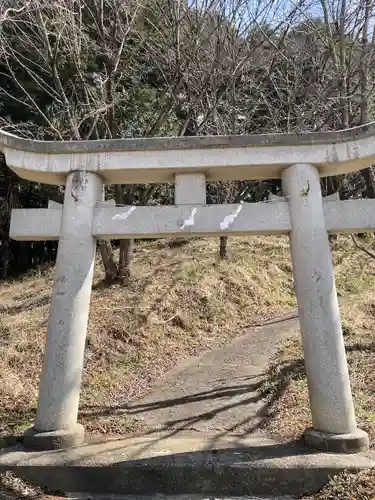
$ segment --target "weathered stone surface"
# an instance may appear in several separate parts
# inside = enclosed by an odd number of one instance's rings
[[[351,129],[337,132],[294,134],[273,134],[242,136],[189,137],[108,140],[104,141],[35,141],[19,138],[3,131],[0,132],[0,148],[5,154],[7,165],[22,177],[31,180],[44,183],[63,185],[69,172],[79,169],[100,173],[106,183],[111,184],[134,183],[173,182],[175,174],[200,172],[205,174],[208,181],[246,179],[259,179],[280,178],[283,170],[288,166],[300,162],[311,163],[318,167],[321,176],[331,175],[359,170],[375,163],[375,124],[370,124]]]
[[[311,165],[297,164],[284,171],[282,180],[284,192],[289,202],[292,227],[290,238],[293,268],[303,343],[313,425],[314,429],[333,434],[353,434],[357,430],[341,325],[332,261],[329,244],[319,177],[317,169]]]
[[[374,228],[374,218],[369,203],[358,205],[357,216],[353,218],[341,202],[328,200],[323,204],[319,177],[356,170],[375,163],[375,124],[346,131],[324,134],[154,139],[102,141],[54,142],[28,141],[0,131],[0,144],[10,168],[26,179],[53,184],[66,183],[64,208],[51,204],[48,211],[35,213],[30,225],[23,222],[30,212],[19,211],[14,213],[11,224],[11,236],[20,239],[34,239],[40,223],[44,223],[37,239],[59,239],[55,284],[52,297],[46,350],[35,425],[25,436],[26,443],[55,448],[76,443],[68,431],[76,426],[86,330],[96,244],[95,238],[187,236],[241,234],[247,232],[262,234],[290,234],[294,272],[301,323],[314,429],[306,433],[306,441],[330,449],[340,443],[340,451],[362,450],[368,446],[368,440],[357,430],[343,342],[327,231],[334,232],[338,229],[363,231],[363,227]],[[205,206],[205,180],[260,179],[282,177],[286,197],[278,202],[271,198],[271,204]],[[176,183],[176,207],[142,207],[108,208],[100,202],[103,184],[171,182]],[[337,439],[323,438],[322,433],[341,436]],[[77,442],[82,439],[82,433],[78,432]]]
[[[179,433],[171,432],[142,435],[132,438],[95,443],[66,450],[43,452],[25,452],[19,449],[4,450],[0,455],[0,470],[13,470],[17,475],[47,487],[52,491],[104,493],[135,495],[156,494],[184,495],[202,494],[208,496],[267,496],[297,495],[316,491],[324,485],[330,475],[346,470],[355,471],[371,466],[373,462],[368,455],[344,455],[317,453],[304,446],[278,443],[259,435],[247,436],[222,436],[218,433],[188,432]]]
[[[29,446],[33,444],[39,448],[54,448],[82,442],[82,430],[77,424],[78,405],[83,365],[86,332],[89,308],[94,262],[96,251],[96,242],[92,235],[92,225],[96,203],[102,197],[102,182],[97,175],[86,172],[76,172],[69,175],[66,186],[56,266],[56,275],[51,302],[51,308],[48,325],[48,337],[44,357],[36,419],[34,427],[26,433],[26,441]],[[60,214],[59,210],[50,209],[52,213]]]
[[[220,495],[208,496],[204,494],[174,495],[166,495],[160,494],[135,496],[133,495],[94,495],[87,493],[81,494],[70,494],[66,497],[72,500],[293,500],[293,498],[289,496],[266,496],[259,497],[252,496],[230,497],[226,496],[224,497]]]
[[[332,434],[318,431],[312,428],[305,430],[304,438],[306,443],[307,444],[321,451],[337,453],[356,453],[368,450],[369,446],[369,438],[366,432],[358,429],[349,434]]]
[[[288,204],[283,203],[260,204],[234,204],[201,206],[200,204],[194,204],[175,206],[135,207],[119,207],[96,210],[93,228],[94,236],[100,239],[118,238],[125,234],[138,238],[177,236],[215,236],[229,234],[233,235],[246,233],[259,234],[286,234],[291,230]]]
[[[113,238],[115,239],[130,235],[137,238],[148,238],[184,235],[199,236],[206,236],[260,234],[289,234],[291,230],[290,212],[288,204],[282,201],[273,200],[269,203],[252,203],[202,206],[192,204],[177,206],[143,207],[135,207],[128,216],[129,207],[103,208],[98,208],[95,213],[93,232],[94,236],[99,239]],[[375,232],[375,200],[359,200],[331,201],[323,199],[326,231],[333,234],[338,233]],[[184,225],[184,220],[189,223]]]
[[[206,202],[206,177],[204,173],[199,173],[195,174],[183,174],[175,176],[175,193],[174,200],[176,205],[204,205]]]
[[[62,449],[80,445],[84,443],[84,427],[80,424],[76,424],[67,429],[61,429],[56,431],[42,432],[36,430],[32,428],[26,430],[23,437],[23,444],[26,449],[39,450],[49,450]]]
[[[291,230],[289,207],[281,198],[277,197],[268,203],[235,204],[202,206],[202,203],[191,204],[175,206],[161,206],[115,207],[112,201],[98,203],[95,212],[93,227],[93,236],[98,239],[119,239],[127,237],[146,238],[159,238],[171,236],[206,236],[260,234],[289,234]],[[375,200],[349,200],[338,202],[323,199],[327,232],[333,233],[375,232]],[[59,238],[62,210],[54,209],[13,209],[11,216],[10,235],[12,239],[23,241],[32,240],[55,240]],[[184,227],[184,220],[188,222]]]

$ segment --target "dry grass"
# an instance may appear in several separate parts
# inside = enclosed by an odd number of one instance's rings
[[[172,248],[163,241],[138,244],[134,259],[133,278],[128,288],[115,287],[107,288],[101,287],[102,269],[98,259],[92,297],[87,340],[80,419],[89,431],[102,434],[126,432],[137,428],[139,422],[126,416],[126,405],[128,401],[142,394],[168,369],[187,356],[220,344],[240,333],[242,328],[253,321],[268,317],[295,306],[287,239],[255,238],[251,239],[233,239],[230,243],[233,259],[227,262],[217,262],[218,240],[196,240],[179,248]],[[0,352],[0,435],[20,434],[34,419],[42,357],[47,330],[47,321],[54,270],[48,269],[13,282],[0,284],[0,340],[2,348]]]
[[[126,416],[126,405],[128,401],[146,392],[163,373],[185,357],[222,344],[241,332],[244,327],[254,322],[271,317],[295,307],[288,239],[283,237],[230,238],[231,259],[227,262],[217,262],[218,240],[200,239],[175,249],[163,241],[137,244],[133,269],[134,277],[127,288],[103,288],[100,283],[102,272],[98,261],[92,299],[86,350],[80,418],[91,433],[114,434],[138,429],[139,422]],[[0,435],[18,434],[33,421],[35,410],[42,356],[47,329],[47,318],[54,271],[48,269],[13,282],[0,284],[0,340],[2,347],[0,354]],[[356,249],[348,238],[342,237],[334,246],[339,294],[344,296],[362,293],[375,284],[375,266],[366,256]]]
[[[313,497],[305,498],[305,500],[374,500],[375,496],[375,470],[368,469],[355,474],[344,473],[333,477],[329,482],[318,494]]]
[[[375,341],[373,332],[375,328],[375,289],[354,300],[344,301],[342,307],[343,327],[350,375],[358,423],[360,427],[368,432],[371,444],[375,446]],[[277,360],[271,368],[269,379],[265,388],[273,402],[271,406],[271,413],[272,417],[267,424],[267,428],[271,434],[277,435],[284,440],[299,438],[302,434],[305,428],[311,425],[306,376],[304,366],[302,349],[299,335],[284,342],[279,351]]]
[[[375,448],[375,341],[374,337],[375,317],[374,262],[359,254],[352,255],[348,240],[341,240],[334,246],[334,255],[336,275],[340,295],[344,296],[341,308],[343,329],[358,426],[368,432],[371,446]],[[276,359],[269,371],[269,377],[263,389],[270,399],[270,418],[265,422],[265,427],[272,435],[277,436],[283,441],[287,441],[300,438],[305,428],[311,426],[307,384],[301,343],[298,331],[295,336],[284,342],[279,351]],[[346,473],[333,477],[324,489],[310,500],[375,500],[375,470],[367,470],[357,474]],[[345,270],[348,264],[353,268],[345,278]]]
[[[375,290],[371,290],[354,300],[344,301],[342,308],[344,334],[350,375],[357,419],[359,427],[368,432],[371,448],[375,449],[375,342],[373,333],[375,326]],[[277,436],[283,441],[299,439],[306,427],[311,427],[311,422],[307,384],[300,340],[297,335],[283,343],[277,359],[269,371],[269,378],[263,391],[268,394],[271,403],[270,408],[270,417],[266,422],[265,427],[270,434]],[[357,474],[344,473],[332,478],[325,488],[309,500],[375,500],[375,470],[367,470]]]
[[[63,497],[53,495],[53,496],[46,494],[43,490],[36,486],[28,483],[11,472],[8,471],[0,475],[0,500],[63,500]]]

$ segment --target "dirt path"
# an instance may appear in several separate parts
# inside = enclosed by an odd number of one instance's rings
[[[142,419],[149,426],[156,429],[190,430],[231,433],[253,432],[257,429],[261,420],[267,413],[267,405],[258,390],[264,381],[266,369],[282,340],[300,328],[296,315],[290,314],[263,325],[251,328],[242,336],[230,343],[197,357],[191,358],[166,374],[158,387],[145,397],[132,403],[129,408],[129,414]]]

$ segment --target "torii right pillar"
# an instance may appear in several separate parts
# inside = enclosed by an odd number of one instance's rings
[[[292,229],[290,239],[293,269],[307,376],[313,427],[305,430],[305,442],[317,449],[330,452],[353,453],[369,449],[369,442],[367,433],[357,428],[339,311],[332,260],[326,226],[319,174],[317,168],[308,164],[296,164],[284,170],[282,174],[283,191],[289,203]]]

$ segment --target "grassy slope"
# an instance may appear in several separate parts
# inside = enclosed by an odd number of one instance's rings
[[[334,247],[335,267],[339,293],[343,296],[341,310],[343,330],[357,419],[359,427],[367,431],[369,435],[371,448],[375,449],[375,341],[374,337],[375,317],[374,262],[363,255],[353,254],[347,240],[340,239]],[[284,441],[300,438],[305,428],[311,425],[307,383],[303,360],[303,354],[300,336],[297,334],[283,343],[269,371],[269,377],[263,389],[270,399],[270,416],[264,425],[268,432]],[[368,470],[357,474],[341,474],[332,478],[325,488],[310,500],[375,500],[375,470]],[[350,265],[346,277],[344,270]]]
[[[98,259],[90,313],[80,417],[89,430],[102,433],[116,433],[131,429],[137,423],[128,419],[122,409],[127,401],[145,392],[162,373],[183,358],[224,342],[239,333],[243,327],[256,319],[260,319],[293,307],[295,303],[291,280],[288,244],[287,239],[234,239],[230,244],[234,257],[230,262],[217,262],[218,240],[196,240],[179,248],[167,246],[165,241],[139,244],[135,254],[133,270],[134,278],[128,288],[103,288],[100,283],[103,273]],[[0,434],[19,432],[33,420],[43,350],[47,329],[47,320],[53,273],[52,269],[32,275],[22,280],[0,285],[0,367]]]
[[[217,262],[218,240],[195,240],[182,247],[169,247],[165,241],[138,244],[134,262],[134,278],[128,288],[115,287],[107,289],[100,286],[102,271],[98,262],[91,305],[80,418],[91,432],[114,433],[130,430],[137,426],[137,421],[127,419],[124,409],[127,401],[145,392],[161,374],[185,357],[220,344],[240,333],[245,326],[295,307],[288,239],[283,237],[251,237],[230,239],[232,258],[229,262]],[[0,341],[2,346],[0,364],[0,433],[4,435],[18,433],[33,420],[43,348],[47,329],[47,319],[53,275],[52,269],[17,281],[0,285]],[[349,239],[342,237],[334,247],[338,290],[341,295],[351,295],[371,289],[375,283],[375,266],[366,256],[355,249]]]
[[[341,241],[334,246],[334,254],[339,293],[344,296],[341,308],[343,331],[358,423],[364,429],[369,433],[370,441],[375,445],[375,340],[374,336],[375,322],[375,314],[374,263],[365,256],[358,254],[350,255],[351,249],[347,241]],[[282,344],[276,359],[270,370],[267,391],[274,402],[271,407],[272,417],[267,425],[269,431],[283,439],[292,439],[300,437],[304,429],[311,424],[308,397],[307,383],[303,360],[303,354],[300,336],[296,335]],[[342,272],[349,263],[352,268],[347,276]]]
[[[121,410],[129,399],[144,393],[163,372],[185,357],[225,342],[239,333],[245,326],[295,307],[288,242],[286,238],[231,238],[230,245],[232,256],[230,262],[217,262],[217,240],[197,240],[178,248],[169,247],[165,241],[140,244],[137,248],[133,272],[135,277],[128,288],[103,288],[100,284],[102,272],[98,261],[91,307],[80,418],[93,433],[117,433],[137,428],[137,421],[127,419],[125,411]],[[42,354],[47,328],[47,320],[53,272],[49,269],[20,280],[0,285],[0,401],[0,435],[16,434],[31,423],[34,416]],[[375,369],[373,332],[375,325],[375,263],[354,247],[349,238],[340,237],[333,247],[338,293],[344,298],[343,323],[359,424],[368,431],[375,443],[375,399],[374,395]],[[297,335],[283,345],[269,372],[269,377],[263,389],[270,397],[273,416],[266,424],[268,430],[285,440],[299,437],[305,426],[310,424],[306,383],[299,339]],[[374,475],[369,471],[356,476],[345,475],[335,478],[315,499],[373,499],[375,487]]]

